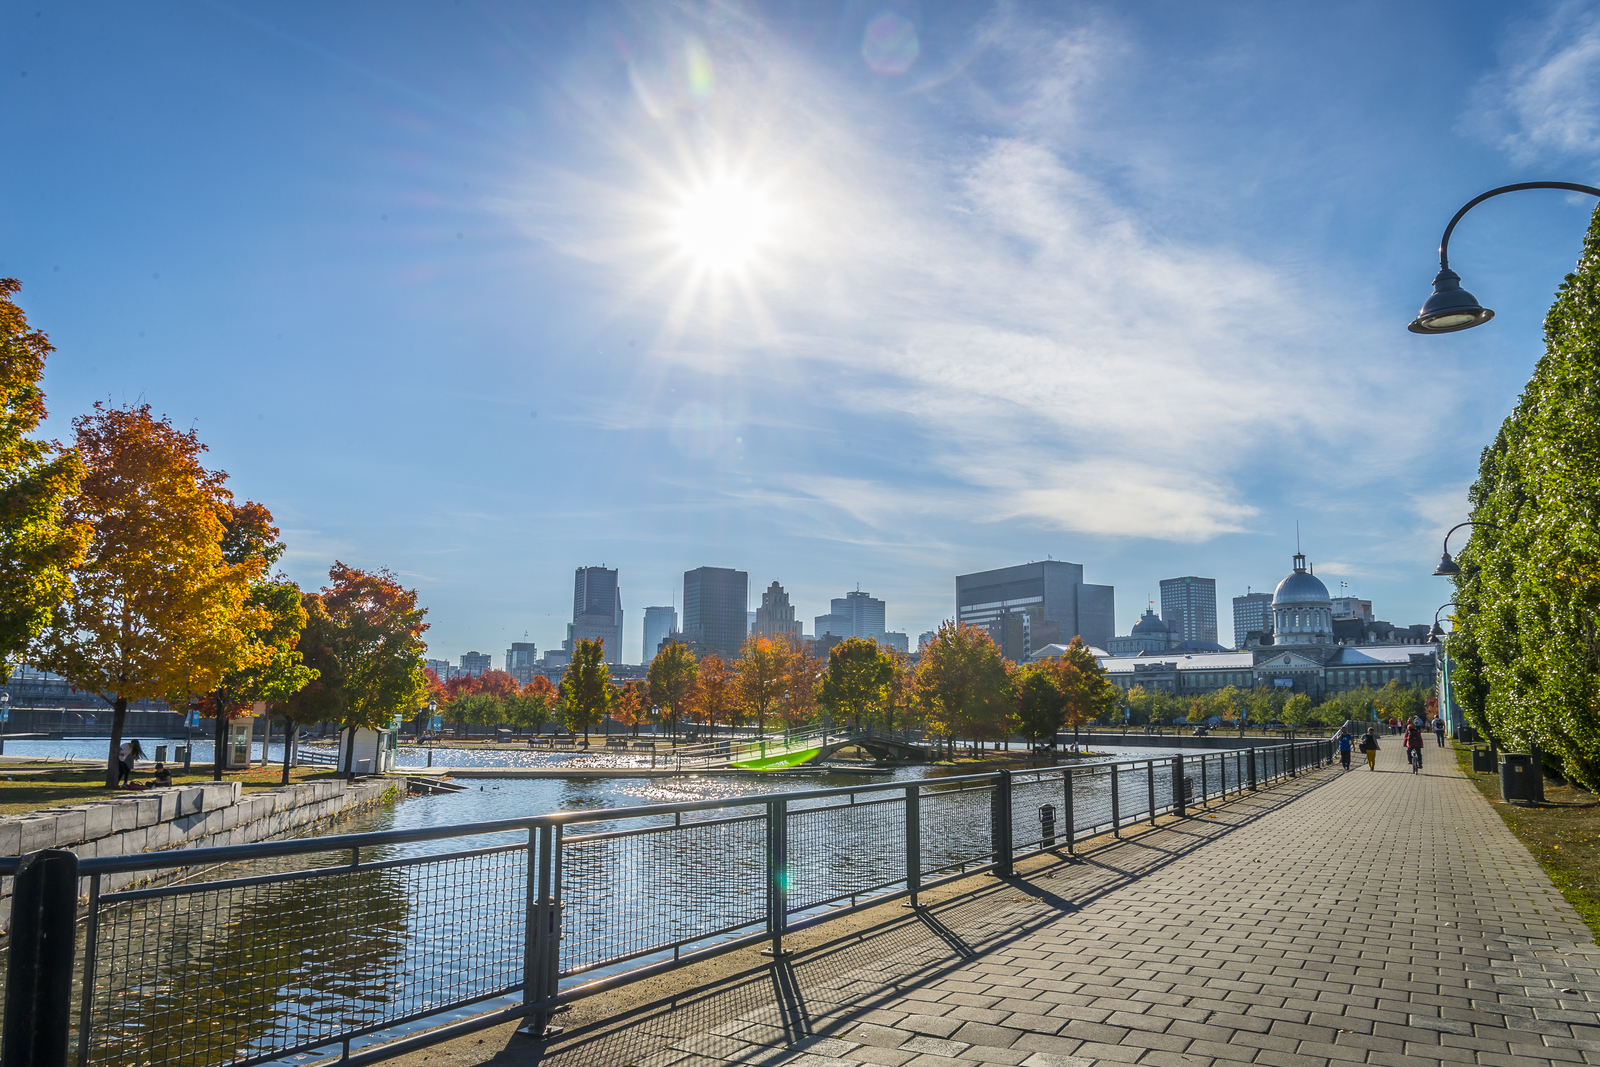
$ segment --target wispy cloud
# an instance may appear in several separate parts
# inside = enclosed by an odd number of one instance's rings
[[[1401,457],[1418,447],[1453,399],[1448,383],[1424,397],[1395,385],[1406,370],[1388,343],[1353,334],[1311,281],[1225,246],[1184,244],[1148,229],[1141,210],[1077,165],[1062,127],[1101,64],[1123,47],[1100,31],[1060,30],[1012,19],[984,36],[990,54],[938,88],[985,118],[978,129],[927,141],[895,131],[891,116],[861,114],[777,44],[755,33],[717,42],[719,89],[736,107],[709,102],[673,127],[624,136],[616,153],[637,167],[636,183],[623,197],[592,186],[565,188],[557,217],[515,206],[535,232],[584,262],[609,264],[634,301],[654,308],[667,335],[652,351],[710,374],[784,380],[786,410],[895,428],[914,464],[884,456],[874,475],[833,482],[805,470],[792,472],[786,488],[869,527],[916,526],[923,516],[1029,524],[1050,530],[1195,542],[1246,528],[1256,511],[1241,483],[1264,467],[1290,471],[1296,483],[1384,477],[1387,460],[1348,464],[1346,441],[1383,438],[1383,455]],[[650,187],[682,179],[684,158],[719,151],[761,180],[788,212],[789,228],[758,270],[712,293],[659,266],[659,246],[624,237],[630,227],[648,230]]]
[[[1462,117],[1461,130],[1499,145],[1518,164],[1555,156],[1600,161],[1600,10],[1590,3],[1570,2],[1556,6],[1545,18],[1512,35],[1502,53],[1502,67],[1484,78],[1472,95],[1472,108]]]

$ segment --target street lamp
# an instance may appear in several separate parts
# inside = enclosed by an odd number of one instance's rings
[[[1445,229],[1440,246],[1440,269],[1433,282],[1434,290],[1408,328],[1412,333],[1435,334],[1454,332],[1474,327],[1490,320],[1495,312],[1481,306],[1473,295],[1460,287],[1460,278],[1448,265],[1448,242],[1454,228],[1467,211],[1486,199],[1509,192],[1533,189],[1554,189],[1578,192],[1600,197],[1600,189],[1580,184],[1563,182],[1526,182],[1492,189],[1472,199],[1457,212]]]
[[[1460,572],[1460,568],[1448,551],[1448,539],[1455,531],[1467,526],[1486,526],[1497,530],[1501,528],[1495,523],[1480,520],[1462,522],[1451,528],[1444,537],[1443,553],[1440,562],[1433,573],[1434,576],[1457,576]],[[1435,626],[1437,629],[1437,613]]]

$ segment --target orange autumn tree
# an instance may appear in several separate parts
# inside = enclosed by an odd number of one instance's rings
[[[754,717],[758,728],[764,731],[767,718],[783,695],[787,684],[789,656],[787,646],[782,639],[762,634],[755,634],[747,638],[741,651],[741,657],[735,667],[737,696],[747,713]]]
[[[813,654],[803,640],[791,636],[784,641],[784,687],[776,707],[777,714],[788,729],[801,726],[813,721],[817,713],[818,693],[825,666],[822,660]]]
[[[731,722],[735,709],[736,698],[735,675],[729,664],[719,655],[712,653],[699,660],[697,682],[690,701],[691,713],[707,725],[710,736],[715,737],[715,725],[718,720]]]
[[[206,470],[199,460],[205,448],[193,431],[180,432],[166,418],[154,419],[148,405],[116,409],[97,403],[93,412],[75,419],[76,445],[86,470],[79,491],[67,505],[71,520],[88,528],[91,537],[83,560],[71,571],[71,594],[40,638],[35,663],[65,677],[74,688],[102,694],[114,710],[106,774],[108,788],[118,784],[118,753],[130,701],[163,698],[171,707],[185,707],[191,694],[210,693],[227,673],[260,665],[270,654],[254,638],[272,625],[265,608],[248,604],[252,583],[262,577],[267,565],[259,558],[235,564],[224,558],[225,515],[231,512],[232,496],[225,486],[226,473]]]
[[[425,668],[426,608],[418,607],[416,591],[404,588],[389,570],[364,571],[336,561],[329,571],[330,584],[321,590],[321,598],[335,627],[334,642],[341,668],[339,722],[346,729],[383,729],[394,717],[409,715],[425,702],[428,690]],[[354,745],[345,745],[345,774],[350,772]]]
[[[636,680],[628,682],[621,686],[615,700],[613,716],[623,725],[630,728],[633,736],[637,737],[640,726],[649,720],[650,714],[649,692],[647,683]]]

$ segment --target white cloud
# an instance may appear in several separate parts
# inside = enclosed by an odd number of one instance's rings
[[[1462,129],[1499,145],[1519,164],[1542,158],[1563,157],[1593,161],[1600,157],[1600,11],[1590,4],[1571,2],[1557,6],[1546,19],[1513,35],[1503,53],[1501,69],[1485,77],[1472,94],[1472,109],[1462,118]]]
[[[791,361],[812,369],[799,377],[783,369],[790,407],[896,429],[924,466],[880,462],[881,476],[831,480],[803,469],[775,482],[873,529],[916,527],[924,516],[1035,525],[1043,529],[1195,542],[1246,528],[1256,511],[1241,483],[1263,466],[1292,472],[1293,486],[1384,478],[1420,448],[1455,396],[1449,383],[1419,394],[1392,345],[1351,331],[1348,295],[1330,307],[1325,278],[1303,279],[1226,247],[1182,245],[1148,229],[1139,209],[1077,166],[1045,118],[1070,113],[1101,59],[1121,46],[1083,31],[1061,32],[1052,42],[1013,22],[988,34],[989,66],[1011,70],[1011,107],[982,136],[900,131],[882,113],[866,118],[772,42],[752,36],[718,46],[736,53],[713,101],[664,136],[656,125],[647,136],[671,146],[651,155],[638,134],[617,155],[651,159],[609,216],[594,212],[604,190],[570,187],[556,223],[534,211],[530,227],[580,260],[610,265],[632,300],[653,307],[664,328],[656,353],[712,373],[762,381]],[[788,230],[760,271],[713,290],[663,266],[660,245],[625,235],[650,226],[648,204],[709,164],[681,159],[718,151],[755,176],[789,212]],[[1344,448],[1351,438],[1384,442],[1357,466]]]

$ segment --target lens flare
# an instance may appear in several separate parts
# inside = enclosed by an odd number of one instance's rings
[[[919,56],[920,46],[915,26],[911,21],[893,12],[883,12],[869,23],[863,36],[862,55],[871,70],[881,74],[904,74]]]

